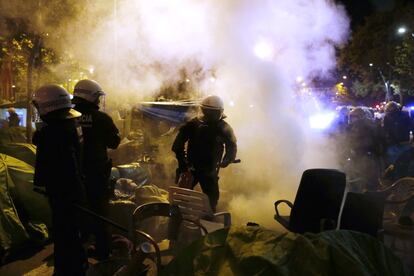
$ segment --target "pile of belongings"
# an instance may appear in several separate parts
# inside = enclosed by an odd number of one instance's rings
[[[131,164],[120,165],[113,168],[111,174],[112,181],[115,181],[114,188],[114,198],[110,201],[109,218],[119,224],[129,229],[136,228],[132,223],[131,217],[134,211],[137,207],[143,204],[157,202],[168,203],[168,191],[162,189],[155,185],[150,183],[151,179],[149,170],[143,167],[138,163],[129,163]],[[159,221],[158,217],[153,219],[148,219],[144,224],[142,230],[147,231],[153,229]],[[115,228],[111,228],[111,232],[117,234],[124,234]]]
[[[290,232],[280,233],[257,226],[233,226],[229,229],[222,229],[209,234],[182,250],[174,260],[162,271],[161,275],[292,275],[325,276],[336,275],[340,276],[391,275],[407,275],[401,262],[395,255],[378,240],[370,236],[357,232],[341,230],[337,231],[328,231],[317,234],[308,233],[303,235]]]

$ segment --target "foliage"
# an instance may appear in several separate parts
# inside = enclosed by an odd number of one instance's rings
[[[414,93],[413,89],[414,85],[414,39],[411,35],[414,31],[414,4],[403,1],[392,10],[380,12],[374,14],[366,18],[365,22],[355,30],[348,45],[341,49],[339,55],[339,70],[348,76],[353,83],[350,86],[351,93],[356,97],[367,97],[374,101],[378,97],[381,90],[383,94],[382,98],[385,98],[385,84],[386,82],[404,94],[409,94]],[[401,26],[406,26],[407,30],[406,34],[398,34],[397,29]]]
[[[82,0],[78,1],[72,0],[37,0],[33,1],[15,0],[13,1],[1,1],[0,6],[0,69],[5,64],[11,63],[14,92],[20,101],[24,100],[27,95],[27,87],[29,79],[29,74],[34,88],[44,82],[53,82],[65,84],[67,80],[67,71],[73,71],[74,64],[77,62],[67,55],[59,53],[56,49],[56,41],[60,41],[61,38],[58,30],[64,28],[64,24],[75,17],[78,11],[82,6]],[[61,63],[72,69],[56,70],[56,67]],[[79,68],[79,64],[74,67]]]

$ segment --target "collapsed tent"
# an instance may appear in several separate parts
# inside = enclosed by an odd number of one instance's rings
[[[9,251],[18,248],[28,241],[43,243],[48,237],[48,228],[51,223],[51,217],[49,205],[46,197],[33,191],[33,180],[34,168],[26,163],[13,157],[0,153],[0,248],[0,252]]]
[[[308,233],[304,235],[292,233],[279,233],[258,227],[240,227],[219,230],[207,235],[202,239],[192,244],[184,250],[162,271],[161,275],[307,275],[312,276],[335,275],[352,276],[385,275],[405,275],[402,263],[396,256],[379,241],[365,234],[349,231],[329,231],[316,234]]]

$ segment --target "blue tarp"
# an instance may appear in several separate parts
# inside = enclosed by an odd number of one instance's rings
[[[142,112],[146,116],[157,119],[167,121],[173,124],[181,124],[187,121],[195,115],[197,110],[198,101],[178,101],[174,102],[142,102],[137,105],[136,109]]]

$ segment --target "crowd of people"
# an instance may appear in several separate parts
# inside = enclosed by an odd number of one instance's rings
[[[404,109],[396,102],[390,101],[380,110],[376,110],[365,107],[351,107],[345,106],[338,108],[337,117],[331,129],[330,134],[338,145],[340,162],[349,177],[352,184],[353,180],[355,184],[353,188],[360,191],[367,190],[376,190],[381,188],[381,179],[392,181],[405,176],[414,176],[414,165],[412,169],[410,164],[414,159],[412,143],[412,131],[414,127],[414,122],[410,115],[410,111]]]
[[[110,197],[110,174],[112,165],[107,153],[107,148],[116,149],[120,143],[119,132],[110,116],[99,110],[101,97],[106,95],[98,82],[85,79],[75,84],[72,101],[69,93],[62,87],[54,84],[42,86],[34,93],[33,102],[42,121],[33,136],[33,143],[37,146],[34,183],[36,190],[41,191],[48,196],[52,213],[54,252],[54,275],[85,275],[88,266],[87,255],[84,249],[85,242],[91,235],[95,236],[96,245],[94,255],[97,260],[107,260],[111,254],[109,229],[95,217],[86,217],[82,211],[85,207],[97,215],[107,217]],[[224,168],[235,161],[237,149],[236,138],[230,125],[224,121],[223,101],[218,96],[207,96],[200,105],[201,115],[182,126],[172,147],[179,164],[177,179],[190,175],[189,189],[200,183],[204,193],[208,196],[213,210],[215,210],[219,196],[218,179],[219,168]]]

